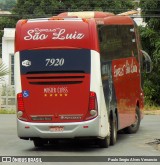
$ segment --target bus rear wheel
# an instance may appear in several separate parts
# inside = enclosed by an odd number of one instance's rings
[[[136,120],[132,125],[124,129],[125,133],[132,134],[132,133],[136,133],[138,131],[140,124],[141,117],[140,116],[140,110],[138,106],[136,106],[136,112],[135,116]]]
[[[33,139],[34,146],[37,148],[43,147],[44,145],[44,141],[40,139],[35,139],[34,141]]]
[[[110,145],[114,145],[116,143],[117,139],[117,119],[115,115],[115,119],[110,119]]]
[[[98,139],[98,143],[101,148],[108,148],[110,144],[110,137],[106,136],[108,137],[106,137],[103,139]]]

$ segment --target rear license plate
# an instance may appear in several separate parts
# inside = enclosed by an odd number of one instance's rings
[[[60,132],[64,131],[64,126],[52,126],[51,128],[50,126],[50,131],[55,132]]]

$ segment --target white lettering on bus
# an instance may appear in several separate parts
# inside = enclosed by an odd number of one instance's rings
[[[66,30],[64,29],[57,28],[57,30],[56,28],[53,34],[53,38],[51,39],[57,40],[55,39],[63,40],[67,39],[65,40],[70,39],[81,39],[85,36],[84,35],[83,33],[79,33],[76,31],[73,33],[69,33],[65,34]]]
[[[45,60],[46,62],[46,66],[63,66],[64,64],[64,58],[59,58],[61,59],[57,58],[56,59],[54,58],[49,59],[51,58]]]
[[[124,71],[125,65],[122,67],[116,68],[116,65],[114,65],[114,77],[119,77],[124,75]]]
[[[35,32],[35,30],[28,30],[27,34],[29,35],[27,36],[26,37],[25,35],[24,40],[43,40],[47,39],[48,35],[42,34],[39,33],[41,32]]]
[[[71,39],[75,40],[79,40],[83,38],[84,38],[85,34],[84,36],[84,33],[82,33],[75,31],[71,33],[67,33],[66,30],[66,29],[57,28],[53,29],[44,29],[34,28],[36,29],[31,29],[27,31],[27,35],[25,37],[24,35],[24,40],[45,40],[47,39],[49,35],[46,33],[52,33],[53,36],[52,37],[53,40],[67,40]]]
[[[48,87],[44,88],[44,93],[47,94],[55,94],[56,93],[61,94],[65,94],[69,93],[68,89],[65,85],[64,87]]]
[[[131,66],[131,73],[134,73],[138,72],[137,66],[133,63],[133,59],[132,61]]]
[[[127,75],[128,74],[137,73],[138,72],[138,68],[136,64],[134,64],[133,58],[130,64],[127,59],[126,62],[122,67],[117,67],[117,65],[114,65],[114,77],[120,77],[126,74]]]

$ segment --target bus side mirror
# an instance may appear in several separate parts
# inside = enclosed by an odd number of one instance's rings
[[[152,66],[153,68],[151,58],[150,57],[147,52],[146,52],[143,50],[141,50],[141,52],[144,58],[143,65],[143,69],[144,69],[146,73],[150,73],[152,70]]]

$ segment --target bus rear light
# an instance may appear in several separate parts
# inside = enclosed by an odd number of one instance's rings
[[[55,16],[52,17],[47,20],[64,20],[64,18]]]
[[[83,20],[82,18],[83,22],[88,23],[88,20],[83,18]]]
[[[17,96],[18,110],[22,110],[23,111],[24,110],[24,106],[23,97],[22,93],[18,93]]]
[[[90,128],[87,126],[83,126],[83,128]]]
[[[96,93],[91,91],[89,95],[89,106],[87,114],[85,118],[85,120],[89,120],[94,118],[97,117],[98,113],[98,109],[97,100]]]
[[[89,108],[90,112],[92,110],[97,110],[97,102],[96,93],[94,92],[90,92],[89,101]]]
[[[26,24],[28,20],[22,20],[21,24],[24,25],[22,24]]]
[[[17,111],[17,115],[18,119],[25,121],[27,121],[27,115],[26,115],[24,106],[23,95],[22,93],[18,93],[17,96],[17,109],[18,107]]]
[[[92,110],[91,109],[90,114],[93,116],[97,115],[97,111],[96,110]]]
[[[18,111],[17,113],[17,117],[20,118],[23,116],[23,112],[22,111]]]

